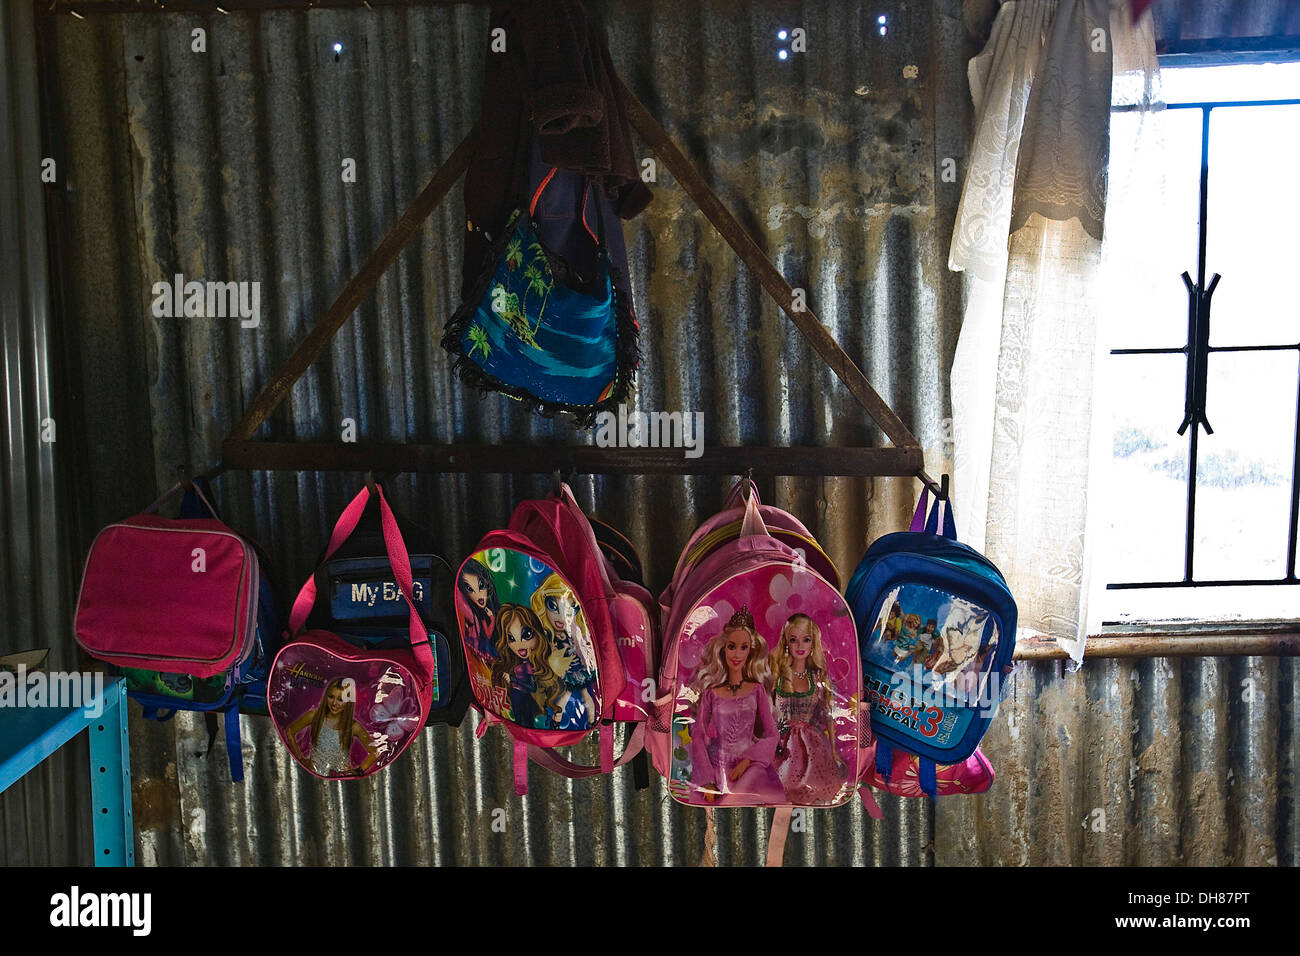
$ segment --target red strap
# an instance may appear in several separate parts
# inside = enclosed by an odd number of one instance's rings
[[[334,528],[324,556],[321,562],[322,566],[338,549],[356,528],[369,497],[368,488],[363,487],[341,514]],[[316,585],[314,571],[303,585],[294,603],[289,620],[289,634],[294,637],[300,632],[304,625],[316,598]]]
[[[426,629],[413,602],[414,588],[409,556],[394,517],[387,503],[381,487],[376,486],[387,556],[400,590],[409,607],[411,645],[417,664],[430,676],[436,671],[436,664]],[[322,564],[334,554],[355,529],[369,499],[369,488],[363,487],[345,509],[335,526]],[[297,635],[303,627],[317,595],[314,572],[303,585],[294,603],[290,618],[290,635]]]
[[[871,787],[865,783],[860,785],[859,790],[861,800],[865,810],[872,819],[878,820],[883,819],[883,813],[874,797]]]
[[[545,188],[549,185],[557,170],[554,166],[542,180],[532,198],[529,209],[530,217],[535,216],[535,210],[541,195]]]
[[[381,519],[387,553],[401,592],[409,607],[410,637],[412,648],[416,661],[430,677],[436,672],[436,662],[427,631],[413,602],[414,588],[409,556],[395,518],[387,502],[381,486],[376,485],[380,505]]]
[[[584,227],[595,244],[599,246],[600,242],[597,236],[591,229],[587,222],[586,214],[588,199],[590,192],[590,179],[588,179],[585,186],[581,210],[581,220]]]
[[[529,744],[521,740],[513,739],[513,769],[515,792],[517,796],[524,796],[528,793],[527,772]]]
[[[785,846],[792,816],[792,807],[776,807],[770,834],[766,862],[767,867],[782,867]]]
[[[622,766],[629,762],[644,748],[645,724],[637,723],[630,735],[623,754],[615,759],[613,753],[613,736],[612,727],[605,727],[600,735],[601,755],[601,766],[597,767],[578,764],[561,757],[551,749],[533,745],[528,747],[528,758],[542,767],[572,779],[578,779],[611,772],[616,767]],[[606,748],[608,748],[608,766],[606,766]]]
[[[601,771],[604,774],[612,773],[614,766],[614,735],[612,725],[607,725],[598,732],[600,749]]]

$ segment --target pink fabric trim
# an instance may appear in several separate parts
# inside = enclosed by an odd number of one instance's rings
[[[788,835],[792,816],[792,808],[787,806],[776,808],[770,834],[766,862],[767,867],[779,867],[783,865],[784,850]]]
[[[513,769],[515,793],[520,796],[526,795],[528,791],[527,773],[528,757],[528,746],[526,742],[516,739],[513,743]]]

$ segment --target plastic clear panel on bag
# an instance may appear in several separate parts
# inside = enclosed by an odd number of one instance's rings
[[[990,676],[1000,637],[995,617],[989,610],[967,599],[924,585],[909,582],[893,588],[886,596],[870,633],[863,638],[864,696],[876,719],[888,721],[905,736],[938,748],[960,743],[981,707],[995,709],[998,699],[996,679]]]
[[[680,802],[706,806],[834,806],[851,798],[858,775],[860,665],[854,621],[840,594],[818,575],[791,565],[772,564],[732,577],[698,603],[680,637],[669,789]]]
[[[410,674],[403,668],[384,660],[346,660],[312,644],[302,643],[287,646],[277,659],[268,690],[268,705],[276,725],[301,764],[319,776],[330,778],[354,778],[381,769],[399,754],[422,725],[421,705]]]

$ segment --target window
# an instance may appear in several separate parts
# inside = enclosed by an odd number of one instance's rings
[[[1300,582],[1297,578],[1297,524],[1300,512],[1300,259],[1300,62],[1164,69],[1161,74],[1167,110],[1158,117],[1158,147],[1135,162],[1160,164],[1162,191],[1136,199],[1142,213],[1120,217],[1128,231],[1141,230],[1141,252],[1111,266],[1110,301],[1101,327],[1105,351],[1099,382],[1110,435],[1097,464],[1108,473],[1100,570],[1107,584],[1100,614],[1103,622],[1253,620],[1300,617]],[[1112,124],[1112,182],[1116,161],[1133,161],[1124,151],[1141,117],[1117,111]]]

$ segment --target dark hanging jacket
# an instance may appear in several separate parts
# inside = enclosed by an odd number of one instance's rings
[[[544,197],[548,205],[578,208],[586,177],[592,177],[593,189],[586,219],[603,221],[616,273],[626,274],[619,221],[635,218],[653,197],[640,178],[640,169],[607,47],[578,0],[536,0],[526,3],[497,5],[490,18],[489,37],[499,28],[505,30],[505,52],[487,52],[479,133],[463,188],[467,223],[462,292],[467,295],[483,269],[490,242],[475,226],[495,239],[515,208],[527,209],[543,173],[553,166],[560,170]],[[566,255],[569,236],[576,236],[571,223],[556,233],[540,222],[543,243]]]

